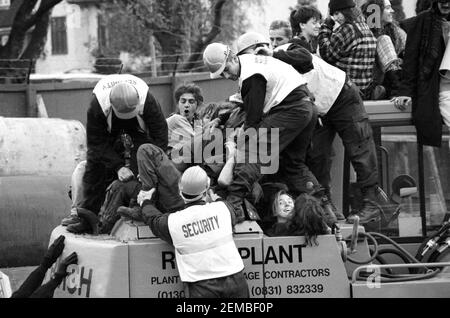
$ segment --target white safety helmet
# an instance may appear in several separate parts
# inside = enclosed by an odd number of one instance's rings
[[[255,32],[247,32],[239,37],[237,41],[237,47],[238,55],[243,53],[242,52],[244,51],[252,46],[259,44],[265,44],[270,45],[270,44],[269,40],[265,38],[262,34]]]
[[[212,79],[219,78],[224,70],[226,66],[227,61],[231,51],[230,47],[221,43],[212,43],[207,46],[203,54],[203,60],[205,65],[211,73],[210,76]]]
[[[187,169],[183,174],[180,179],[179,184],[179,189],[180,195],[186,203],[194,202],[202,198],[209,188],[210,184],[210,180],[207,174],[202,168],[198,166],[194,166]]]

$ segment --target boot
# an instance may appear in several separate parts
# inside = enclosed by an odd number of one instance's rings
[[[382,206],[386,203],[386,198],[383,191],[376,185],[361,189],[363,197],[363,205],[361,209],[352,215],[347,218],[347,223],[354,224],[355,215],[359,216],[361,224],[366,224],[372,222],[381,220],[381,218],[384,218],[383,210]]]
[[[356,215],[360,218],[359,223],[362,224],[367,224],[371,222],[377,222],[381,220],[382,212],[382,210],[380,206],[375,202],[371,200],[365,199],[364,200],[362,209],[356,213],[351,215],[347,218],[347,223],[352,224],[355,222]]]
[[[88,223],[85,219],[81,218],[79,222],[74,224],[71,224],[67,226],[67,231],[76,234],[83,234],[87,233],[90,234],[92,233],[92,229],[90,227]]]
[[[67,230],[72,233],[79,234],[90,233],[88,234],[98,235],[99,231],[99,227],[98,226],[99,220],[97,215],[91,211],[87,209],[83,208],[77,208],[77,213],[80,219],[80,222],[67,226]]]
[[[127,207],[123,206],[119,207],[117,211],[120,215],[124,217],[129,218],[136,221],[143,221],[142,213],[141,208],[139,205],[136,205],[132,207]]]
[[[339,221],[343,221],[346,219],[342,212],[339,211],[332,201],[330,196],[326,195],[322,200],[322,203],[324,207],[324,209],[326,208],[331,210],[336,217],[337,220]]]
[[[63,226],[67,226],[73,224],[79,223],[80,221],[80,220],[79,216],[75,214],[72,214],[62,219],[61,224]]]

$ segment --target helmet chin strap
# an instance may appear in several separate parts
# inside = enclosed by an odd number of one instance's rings
[[[203,198],[205,197],[206,200],[207,188],[206,190],[197,196],[192,198],[188,198],[184,196],[187,194],[183,194],[180,190],[180,195],[185,202],[186,203],[190,203],[194,202],[199,201]]]

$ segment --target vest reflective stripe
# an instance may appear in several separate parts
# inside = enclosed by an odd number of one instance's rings
[[[270,109],[280,104],[293,90],[302,85],[307,84],[304,76],[297,72],[292,66],[274,58],[265,56],[249,54],[246,54],[239,56],[241,63],[240,88],[242,88],[242,83],[247,79],[256,74],[260,74],[265,78],[267,82],[263,113],[268,113]]]
[[[114,74],[106,77],[100,80],[96,85],[93,91],[93,93],[96,97],[101,107],[104,114],[107,119],[108,131],[111,132],[112,126],[112,106],[109,97],[112,87],[119,83],[126,82],[134,86],[137,90],[139,97],[139,102],[140,102],[138,106],[139,110],[137,117],[138,122],[140,127],[144,132],[148,130],[143,119],[144,106],[149,88],[147,84],[141,79],[133,75],[125,74]]]
[[[182,211],[170,214],[168,218],[168,225],[170,234],[174,245],[177,265],[181,280],[184,282],[191,282],[228,276],[237,273],[243,269],[244,265],[233,239],[232,224],[230,212],[224,202],[215,202],[209,204],[192,206]]]
[[[319,114],[324,115],[329,111],[337,99],[345,84],[346,80],[346,76],[345,72],[329,64],[322,59],[315,55],[312,55],[312,61],[314,69],[304,75],[310,91],[315,96],[315,104],[318,110]],[[291,44],[286,44],[275,49],[278,50],[287,51]]]

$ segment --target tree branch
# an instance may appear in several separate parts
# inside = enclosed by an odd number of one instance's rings
[[[36,24],[39,19],[40,19],[50,10],[56,5],[62,1],[63,0],[42,0],[42,1],[38,9],[35,14],[29,17],[30,18],[25,21],[25,26],[27,30]]]

